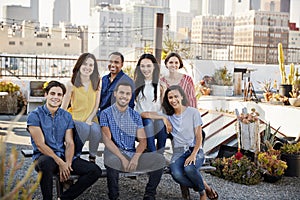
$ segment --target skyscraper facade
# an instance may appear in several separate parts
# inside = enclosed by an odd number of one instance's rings
[[[71,17],[70,0],[56,0],[54,1],[53,18],[53,24],[54,26],[58,26],[60,21],[61,22],[70,23],[71,19]]]

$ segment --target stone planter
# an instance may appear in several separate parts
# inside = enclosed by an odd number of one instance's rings
[[[287,162],[288,167],[285,172],[284,174],[285,176],[300,177],[300,155],[292,154],[287,154],[283,153],[282,155],[281,153],[281,160]]]
[[[211,85],[211,95],[218,96],[233,96],[234,92],[234,88],[233,86],[229,86],[215,85]]]

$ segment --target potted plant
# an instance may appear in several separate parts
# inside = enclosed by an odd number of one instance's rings
[[[268,150],[268,151],[259,153],[257,159],[257,164],[263,175],[265,181],[268,182],[275,182],[281,179],[282,175],[283,175],[285,170],[287,169],[287,165],[285,161],[281,160],[280,159],[280,152],[279,150],[275,150],[270,146]]]
[[[263,95],[266,102],[269,102],[272,97],[273,93],[272,92],[272,84],[271,86],[272,82],[270,78],[269,80],[264,80],[263,82],[259,81],[256,81],[260,84],[262,91],[263,89]]]
[[[232,96],[233,94],[233,84],[232,75],[228,70],[226,66],[223,67],[215,70],[215,71],[213,75],[212,82],[210,83],[212,91],[211,91],[213,95],[220,96]]]
[[[284,59],[284,55],[283,48],[281,43],[279,43],[278,46],[278,57],[279,67],[281,75],[281,83],[279,87],[279,94],[283,96],[289,97],[289,92],[293,91],[292,90],[292,86],[294,78],[295,72],[294,64],[292,63],[290,66],[290,71],[288,77],[287,76],[285,70]]]
[[[255,163],[250,160],[247,156],[239,156],[233,155],[232,157],[226,158],[217,158],[212,161],[212,166],[216,167],[215,171],[211,172],[213,176],[214,175],[225,179],[231,181],[238,183],[247,185],[251,185],[258,184],[261,180],[261,174]]]
[[[291,93],[290,91],[290,96],[291,96],[288,100],[290,104],[291,105],[296,107],[300,106],[300,96],[298,94],[298,88],[294,85],[293,84],[293,89]]]
[[[300,142],[296,142],[298,143],[287,143],[283,144],[283,145],[280,150],[281,150],[281,159],[287,162],[287,165],[288,167],[284,175],[289,176],[293,176],[300,177]]]

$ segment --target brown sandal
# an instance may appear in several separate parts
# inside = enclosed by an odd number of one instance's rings
[[[208,198],[211,200],[217,200],[218,198],[218,194],[211,186],[210,189],[206,189],[206,193]]]

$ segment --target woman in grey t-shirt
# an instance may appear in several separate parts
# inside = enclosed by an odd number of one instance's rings
[[[182,88],[177,85],[173,85],[168,88],[165,93],[163,101],[163,107],[173,128],[171,133],[173,137],[173,155],[171,161],[170,167],[172,176],[175,181],[184,186],[188,187],[193,188],[199,192],[200,196],[200,200],[203,200],[207,198],[203,181],[202,177],[199,170],[202,165],[204,161],[204,153],[202,147],[202,122],[201,117],[199,111],[195,108],[187,106],[187,99],[185,94]]]

